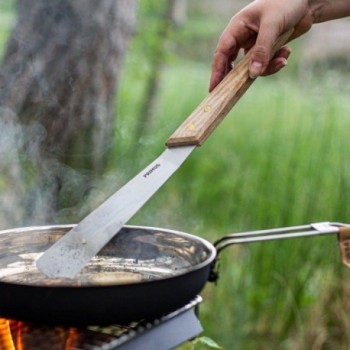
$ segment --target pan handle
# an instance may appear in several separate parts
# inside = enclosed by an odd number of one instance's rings
[[[251,49],[225,77],[221,83],[206,97],[192,113],[175,131],[166,142],[167,147],[172,147],[194,145],[198,146],[202,145],[219,124],[225,117],[231,109],[250,86],[254,80],[249,77],[249,63],[253,50]],[[274,45],[273,54],[288,41],[295,29],[290,29],[279,37]]]
[[[216,281],[218,278],[218,267],[219,255],[223,249],[231,245],[254,243],[275,240],[280,240],[304,237],[308,237],[325,235],[338,234],[339,242],[343,263],[348,267],[350,267],[350,224],[331,222],[321,222],[319,223],[315,223],[308,225],[296,226],[272,229],[229,234],[214,242],[214,245],[217,251],[217,257],[212,266],[209,281]]]

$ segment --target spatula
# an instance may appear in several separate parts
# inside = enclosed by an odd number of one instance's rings
[[[36,262],[38,269],[50,278],[61,277],[74,278],[84,267],[122,227],[152,196],[180,166],[197,146],[202,145],[252,83],[253,79],[249,78],[248,68],[252,50],[250,50],[224,79],[199,105],[166,142],[167,148],[160,156],[91,213],[63,237],[50,247]],[[280,37],[276,43],[274,53],[291,37],[292,29]]]

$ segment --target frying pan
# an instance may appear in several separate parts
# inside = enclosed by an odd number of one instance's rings
[[[49,279],[37,270],[35,262],[40,255],[57,240],[75,225],[29,227],[0,231],[0,313],[1,317],[49,324],[78,325],[108,324],[113,323],[126,324],[136,320],[157,318],[182,306],[194,298],[202,289],[208,280],[215,281],[218,277],[216,263],[220,252],[229,245],[280,239],[329,234],[344,232],[349,235],[350,227],[344,224],[332,223],[317,224],[269,230],[256,231],[227,235],[213,244],[197,236],[177,231],[156,228],[136,226],[125,226],[74,279]]]

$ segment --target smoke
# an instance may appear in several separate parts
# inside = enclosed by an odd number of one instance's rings
[[[5,109],[1,109],[0,112],[2,117],[0,120],[0,226],[3,228],[9,226],[13,223],[19,221],[23,214],[23,210],[19,207],[20,199],[25,191],[21,181],[18,180],[22,178],[20,155],[19,150],[23,148],[23,136],[22,129],[17,125],[11,121],[12,111]],[[19,208],[15,212],[13,208]]]
[[[12,29],[7,31],[8,38],[0,67],[0,228],[59,223],[76,222],[84,216],[90,208],[94,208],[102,196],[100,180],[107,164],[108,149],[113,137],[115,93],[121,66],[135,25],[136,1],[117,1],[90,2],[69,0],[50,2],[39,0],[34,2],[18,1],[17,16]],[[15,18],[15,8],[8,13]]]
[[[47,132],[43,125],[36,121],[28,125],[18,123],[14,112],[6,108],[0,108],[0,229],[25,226],[59,223],[65,223],[69,220],[76,221],[84,215],[83,211],[80,207],[82,200],[88,197],[94,185],[92,171],[76,170],[62,163],[52,154],[44,153],[42,145],[47,137]],[[94,200],[84,205],[85,210],[94,205]]]

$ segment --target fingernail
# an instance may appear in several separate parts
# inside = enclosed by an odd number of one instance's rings
[[[288,60],[284,58],[281,63],[283,67],[288,65]]]
[[[282,59],[279,64],[277,68],[277,70],[278,70],[282,69],[288,65],[288,63],[287,59]]]
[[[249,74],[250,78],[253,79],[254,79],[261,74],[261,71],[263,66],[261,62],[257,61],[252,61],[250,65]]]

